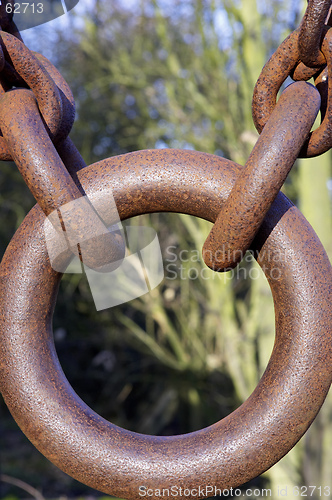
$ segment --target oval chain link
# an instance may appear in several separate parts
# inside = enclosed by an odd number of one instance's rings
[[[282,94],[259,138],[228,199],[223,211],[218,217],[203,247],[203,257],[206,264],[211,268],[217,271],[226,271],[236,266],[243,258],[245,253],[249,248],[271,205],[283,184],[299,153],[307,137],[319,111],[321,101],[319,93],[313,86],[305,82],[296,82],[289,86]]]

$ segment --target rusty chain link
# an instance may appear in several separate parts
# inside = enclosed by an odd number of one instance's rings
[[[136,500],[142,483],[153,491],[176,486],[193,490],[205,483],[223,489],[238,486],[263,472],[277,461],[295,444],[311,423],[323,402],[331,382],[332,349],[331,334],[332,270],[328,259],[315,233],[296,207],[279,193],[256,238],[253,248],[271,286],[276,308],[276,339],[273,353],[266,371],[251,397],[232,414],[212,426],[186,435],[162,437],[137,434],[120,428],[97,415],[72,390],[59,365],[52,339],[51,318],[60,277],[50,266],[43,231],[44,216],[36,206],[26,218],[9,246],[0,269],[0,357],[0,386],[7,404],[16,421],[35,446],[50,460],[72,477],[96,489],[117,497]],[[77,172],[86,194],[103,196],[105,204],[109,201],[105,186],[113,192],[121,219],[157,211],[180,212],[215,221],[242,169],[239,165],[220,157],[196,152],[169,150],[158,150],[133,153],[101,161]],[[280,262],[280,256],[285,254],[291,257]],[[294,315],[294,307],[302,312]],[[273,275],[276,268],[281,276]]]
[[[299,38],[298,42],[299,46],[300,60],[307,66],[316,68],[322,65],[326,62],[325,54],[321,50],[321,38],[325,24],[328,20],[328,16],[331,5],[331,0],[309,0],[307,8],[301,24]]]
[[[14,10],[14,6],[15,0],[2,0],[0,4],[0,28],[1,30],[11,34],[17,38],[22,41],[22,39],[18,29],[13,19]],[[10,4],[12,8],[10,9],[6,8]]]
[[[201,484],[213,484],[222,489],[238,486],[265,471],[285,455],[306,431],[319,411],[332,381],[332,288],[332,267],[315,233],[296,207],[279,191],[298,156],[317,156],[332,147],[332,32],[327,25],[331,0],[310,0],[301,26],[284,41],[264,67],[254,90],[253,117],[260,136],[244,168],[226,159],[202,153],[172,150],[142,151],[104,160],[88,167],[68,136],[74,121],[74,100],[68,85],[50,61],[25,46],[5,5],[13,0],[7,0],[0,5],[0,160],[13,159],[38,203],[27,216],[9,245],[0,267],[0,389],[14,418],[35,446],[54,463],[78,480],[108,494],[135,500],[141,483],[155,491],[177,485],[197,492]],[[121,234],[107,229],[114,222],[100,216],[88,200],[96,197],[107,205],[109,192],[113,193],[121,219],[158,211],[181,212],[204,218],[215,223],[203,249],[203,258],[212,269],[224,270],[237,264],[248,248],[253,251],[269,282],[275,302],[276,320],[276,341],[268,366],[255,391],[243,405],[225,419],[205,429],[182,436],[162,437],[135,434],[107,422],[85,405],[73,391],[61,370],[54,347],[51,321],[61,274],[52,267],[43,229],[47,215],[58,233],[66,233],[68,249],[93,268],[111,271],[124,256],[124,244]],[[306,81],[297,81],[286,88],[277,102],[277,94],[289,74],[296,80],[314,79],[316,88]],[[323,122],[315,132],[310,131],[320,108]],[[280,251],[297,257],[279,262]]]
[[[64,152],[61,159],[56,149],[57,144],[63,152],[67,149],[61,143],[71,144],[68,135],[74,122],[75,104],[70,88],[56,68],[44,57],[39,54],[31,52],[19,39],[8,33],[1,31],[0,42],[6,62],[16,76],[13,82],[8,81],[8,72],[0,76],[2,87],[2,97],[0,97],[0,126],[2,134],[0,138],[0,160],[14,160],[31,192],[47,216],[53,217],[53,221],[59,232],[65,231],[66,236],[71,235],[70,248],[83,262],[83,253],[85,264],[94,269],[111,270],[113,262],[121,262],[124,255],[124,246],[122,237],[117,231],[109,232],[105,225],[88,200],[82,197],[82,191],[76,184],[66,168],[67,158]],[[64,222],[64,214],[57,211],[64,205],[68,206]],[[12,90],[12,86],[17,84],[31,90],[20,88]],[[79,157],[79,164],[82,165],[83,159]],[[80,201],[70,205],[75,199]],[[71,151],[75,147],[70,145]],[[76,157],[80,156],[77,151]]]
[[[291,75],[293,70],[296,70],[300,56],[298,46],[299,30],[296,30],[283,42],[265,65],[258,79],[254,90],[252,111],[254,123],[259,133],[261,133],[272,112],[275,107],[278,93],[286,78]],[[320,155],[329,150],[332,145],[332,110],[331,79],[326,80],[329,87],[327,102],[328,109],[320,126],[309,135],[300,152],[300,157],[311,157]],[[321,48],[326,57],[328,70],[331,71],[332,45],[332,28],[326,32]],[[310,69],[310,73],[305,75],[304,80],[317,75],[317,69],[312,76]],[[295,80],[301,80],[297,76]]]
[[[217,271],[224,271],[234,267],[243,259],[245,253],[249,248],[271,205],[283,184],[297,157],[307,137],[319,111],[321,101],[319,93],[313,86],[304,82],[296,82],[288,87],[282,94],[259,138],[243,170],[239,175],[225,206],[220,214],[203,247],[203,257],[206,264],[211,268]]]

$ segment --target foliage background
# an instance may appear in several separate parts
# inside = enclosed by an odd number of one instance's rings
[[[68,14],[65,24],[53,22],[23,34],[28,46],[50,58],[62,72],[73,90],[77,107],[77,118],[71,136],[88,164],[106,157],[140,149],[167,147],[195,149],[223,156],[244,164],[257,138],[251,117],[251,96],[255,82],[264,63],[286,35],[298,25],[304,8],[303,3],[280,0],[141,0],[136,2],[115,0],[80,1],[80,7]],[[198,253],[209,230],[209,223],[182,215],[155,214],[126,223],[152,225],[158,232],[164,259],[166,278],[157,290],[127,304],[96,314],[85,277],[76,275],[64,275],[54,318],[54,333],[57,351],[65,373],[75,390],[92,408],[111,421],[134,431],[165,435],[192,431],[215,422],[229,413],[245,400],[255,387],[267,363],[274,336],[274,319],[272,299],[264,277],[248,280],[251,269],[259,273],[254,262],[247,260],[233,278],[205,271]],[[2,474],[24,482],[23,488],[9,484],[8,478],[0,483],[0,498],[96,498],[103,495],[74,481],[43,458],[22,434],[1,401],[1,442],[0,459]],[[314,425],[292,452],[265,474],[251,483],[259,487],[270,487],[276,499],[278,489],[298,485],[331,486],[331,423],[332,403],[329,397]],[[301,209],[317,231],[328,252],[332,251],[330,194],[331,178],[330,153],[318,159],[298,161],[283,190]],[[0,244],[2,253],[33,202],[14,164],[3,163],[0,174],[1,217]],[[181,260],[182,249],[188,249],[187,260]],[[171,262],[170,247],[177,257],[175,263]]]

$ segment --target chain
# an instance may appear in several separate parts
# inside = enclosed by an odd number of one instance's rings
[[[1,30],[9,33],[16,37],[22,41],[22,39],[18,29],[13,19],[14,11],[14,6],[15,0],[2,0],[0,6],[0,26]],[[8,8],[9,5],[12,8]]]
[[[328,26],[331,4],[331,0],[310,0],[300,27],[283,42],[264,67],[254,89],[253,102],[253,120],[261,136],[247,162],[242,176],[229,199],[229,210],[227,218],[218,219],[203,248],[203,256],[207,265],[216,270],[224,270],[238,263],[251,242],[271,204],[298,156],[307,157],[320,155],[332,147],[332,78],[330,74],[332,61],[332,32]],[[84,195],[81,188],[75,184],[76,171],[72,167],[73,162],[83,168],[84,161],[68,137],[74,118],[74,100],[69,87],[55,67],[44,57],[39,54],[34,54],[25,46],[13,21],[13,10],[5,7],[14,0],[7,0],[0,5],[1,42],[0,63],[0,92],[5,95],[1,99],[0,123],[3,137],[0,137],[0,159],[6,160],[14,159],[32,193],[47,216]],[[87,212],[89,221],[83,232],[74,232],[78,246],[76,250],[82,261],[82,243],[87,238],[93,241],[101,234],[107,243],[100,245],[100,255],[96,257],[95,251],[87,250],[95,256],[89,262],[94,268],[99,267],[107,260],[105,256],[113,247],[112,254],[114,260],[121,260],[124,251],[119,242],[119,235],[110,235],[101,220],[87,200],[79,209],[76,202],[77,215]],[[289,94],[282,110],[276,108],[277,95],[286,78],[291,75],[297,82],[315,77],[315,84],[321,96],[321,107],[322,123],[316,131],[310,132],[315,115],[306,116],[306,92],[313,93],[302,85],[299,93]],[[28,138],[32,136],[33,142],[30,147],[37,149],[36,137],[43,132],[44,127],[49,138],[38,162],[39,172],[25,153]],[[297,134],[281,138],[278,127],[280,115],[285,124],[290,116],[289,132],[293,132],[291,121],[297,125]],[[66,226],[66,236],[73,231],[75,217],[70,216],[64,225],[63,215],[58,212],[61,227]],[[277,141],[279,145],[280,155],[264,154],[265,146]],[[29,116],[41,113],[38,131],[29,129]],[[6,117],[15,115],[19,134],[15,135]],[[255,189],[264,172],[266,173],[265,189],[260,192]],[[277,175],[271,176],[271,160],[280,166]],[[52,158],[52,166],[46,167],[42,160],[44,154]],[[19,127],[20,117],[25,109],[27,113],[24,127]],[[30,94],[21,91],[27,87],[37,101],[37,108]],[[235,209],[242,195],[243,210]],[[286,111],[290,104],[297,118]],[[316,109],[317,98],[312,95],[313,109]],[[228,240],[220,249],[221,234],[225,235],[222,241]],[[21,88],[17,91],[8,93],[13,86]],[[269,121],[273,124],[262,134]],[[95,227],[96,231],[92,235],[88,228]],[[241,228],[242,240],[236,237]],[[71,161],[68,160],[66,151],[70,151]],[[252,213],[251,217],[244,218],[245,213]],[[237,257],[228,257],[236,253]]]
[[[1,41],[3,68],[0,77],[0,124],[2,135],[0,139],[0,160],[14,160],[31,192],[41,208],[59,234],[64,234],[71,253],[62,256],[64,263],[56,266],[64,269],[72,253],[80,258],[89,267],[104,272],[113,268],[122,260],[124,253],[123,239],[119,232],[110,232],[89,201],[78,182],[76,175],[77,170],[86,166],[81,156],[68,136],[74,122],[75,110],[74,98],[67,83],[47,58],[31,51],[24,45],[19,34],[15,36],[9,32],[1,31]],[[12,15],[6,13],[6,4],[2,4],[0,25],[6,28],[13,27]],[[64,253],[59,250],[53,249],[53,255]]]
[[[307,8],[300,27],[300,31],[298,43],[299,47],[300,59],[306,65],[310,67],[316,68],[327,62],[324,54],[321,50],[321,39],[324,27],[324,24],[328,22],[331,5],[331,0],[309,0]]]
[[[331,290],[332,268],[315,233],[299,211],[279,191],[298,156],[317,156],[332,147],[332,119],[331,82],[332,32],[328,26],[331,0],[310,0],[302,25],[284,41],[264,67],[255,87],[253,101],[253,118],[260,136],[244,168],[224,158],[197,152],[170,150],[142,151],[104,160],[88,167],[68,136],[74,121],[74,100],[68,85],[50,61],[26,47],[6,7],[13,0],[5,0],[0,10],[0,160],[13,159],[38,203],[27,216],[10,243],[0,266],[0,388],[12,415],[29,438],[43,454],[73,477],[112,496],[135,500],[146,485],[148,497],[158,500],[161,491],[179,491],[179,498],[206,498],[215,492],[201,489],[203,485],[214,485],[218,492],[244,483],[266,471],[287,453],[307,430],[323,403],[332,381],[332,333]],[[116,269],[124,254],[122,234],[106,229],[114,220],[101,216],[112,192],[121,219],[156,211],[181,212],[200,217],[215,223],[203,249],[203,256],[210,267],[218,271],[236,266],[248,248],[252,249],[271,286],[276,312],[276,340],[269,364],[254,392],[236,412],[208,428],[181,436],[147,436],[122,429],[99,417],[83,403],[68,384],[58,363],[53,341],[51,323],[61,271],[73,253],[90,267],[103,271]],[[277,94],[288,75],[298,80],[284,90],[277,103]],[[320,108],[323,122],[315,132],[310,131]],[[44,233],[46,221],[51,226],[49,243]],[[298,259],[279,259],[284,250]],[[305,82],[313,76],[315,85]],[[281,276],[273,276],[276,267]]]
[[[328,25],[331,0],[309,0],[301,26],[287,37],[265,65],[257,81],[253,95],[252,111],[254,123],[260,136],[227,201],[226,207],[219,216],[203,246],[203,257],[206,264],[215,271],[225,271],[234,267],[241,261],[252,242],[267,213],[293,165],[297,157],[312,157],[322,154],[332,148],[332,30]],[[277,103],[277,95],[282,85],[289,75],[299,82],[291,85],[293,90],[286,89]],[[316,117],[316,103],[321,109],[322,122],[318,129],[310,132]],[[314,76],[317,89],[303,82],[301,88],[297,87],[300,80],[306,80]],[[309,111],[307,99],[310,99],[311,108]]]

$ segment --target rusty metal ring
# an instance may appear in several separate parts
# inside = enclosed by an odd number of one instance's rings
[[[72,390],[61,369],[53,343],[51,321],[61,276],[51,268],[45,245],[43,229],[44,216],[39,207],[34,207],[24,221],[11,242],[2,261],[0,275],[0,386],[8,407],[22,430],[42,453],[60,468],[80,481],[106,493],[128,499],[138,499],[139,487],[150,488],[151,498],[159,498],[157,490],[174,487],[188,489],[179,498],[200,498],[199,487],[212,484],[221,489],[238,486],[266,470],[286,454],[307,430],[323,403],[331,382],[332,368],[332,309],[332,269],[323,247],[311,227],[299,211],[283,194],[279,193],[268,214],[254,242],[257,259],[270,284],[275,304],[276,326],[276,340],[268,366],[253,394],[233,413],[210,427],[185,435],[162,437],[139,434],[122,429],[98,416]],[[229,195],[242,167],[226,159],[202,153],[175,150],[155,151],[150,150],[124,155],[99,162],[80,171],[78,177],[86,193],[95,201],[105,196],[105,187],[111,189],[122,219],[145,213],[160,211],[188,213],[214,222]]]
[[[311,78],[315,78],[317,74],[321,72],[325,67],[326,69],[326,64],[325,64],[318,68],[311,68],[306,66],[303,62],[299,62],[295,68],[290,74],[291,78],[295,81],[307,81],[311,79]]]
[[[52,140],[56,139],[61,129],[63,114],[62,105],[62,101],[59,90],[57,86],[43,65],[23,43],[17,37],[5,32],[1,32],[1,43],[4,51],[8,53],[12,66],[32,90],[37,100],[40,111],[46,125],[47,130]],[[0,136],[0,160],[12,160],[11,156],[7,148],[6,142]]]
[[[265,65],[256,83],[253,95],[252,109],[253,121],[258,132],[260,134],[271,115],[276,105],[277,95],[281,86],[287,78],[297,66],[300,56],[298,46],[299,28],[288,36]],[[321,124],[317,129],[310,133],[309,138],[301,150],[299,157],[313,157],[322,154],[331,148],[332,144],[332,99],[329,99],[327,111]],[[330,55],[332,43],[332,29],[328,29],[322,43],[322,48],[330,67],[332,63],[331,53]],[[301,106],[301,102],[299,102],[299,107]],[[330,84],[332,89],[332,81]]]

